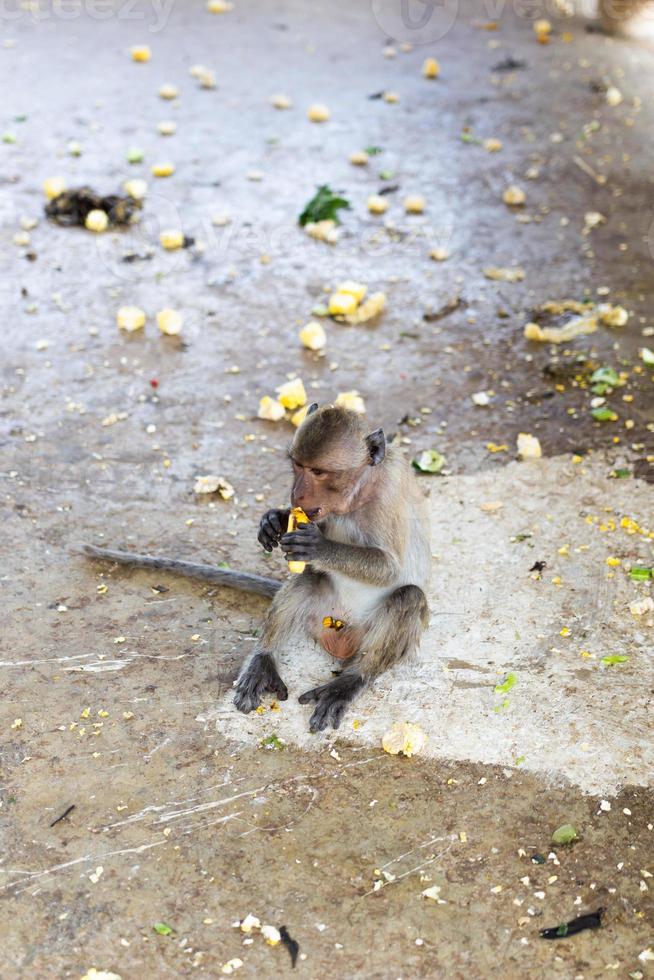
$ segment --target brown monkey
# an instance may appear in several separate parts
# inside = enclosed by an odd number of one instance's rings
[[[367,684],[416,648],[430,616],[424,591],[430,571],[429,529],[424,499],[405,459],[394,446],[388,446],[381,428],[368,434],[360,415],[334,406],[311,406],[288,451],[294,472],[291,504],[304,510],[311,521],[286,534],[289,510],[269,510],[261,520],[258,537],[267,552],[280,545],[286,559],[307,562],[304,572],[281,585],[269,579],[203,566],[89,548],[86,553],[135,565],[178,571],[262,594],[275,594],[258,645],[236,681],[235,706],[246,714],[258,707],[264,693],[285,701],[289,694],[278,672],[275,657],[293,638],[317,640],[331,655],[348,662],[336,678],[299,696],[301,704],[314,703],[310,731],[338,728],[347,705]],[[322,626],[327,616],[346,625],[337,631]]]

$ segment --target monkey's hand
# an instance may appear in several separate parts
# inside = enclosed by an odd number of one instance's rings
[[[339,728],[344,713],[348,705],[364,686],[365,682],[359,673],[352,673],[344,672],[328,683],[308,691],[299,697],[299,703],[304,704],[315,702],[316,706],[311,716],[309,726],[312,733],[321,731],[330,726],[335,729]]]
[[[288,525],[289,513],[288,509],[272,509],[265,513],[260,522],[258,534],[258,539],[260,543],[267,552],[272,552],[273,548],[277,547],[281,538],[285,533]]]
[[[281,539],[281,546],[287,561],[302,561],[309,562],[320,559],[327,551],[328,543],[319,527],[313,523],[306,523],[299,525],[293,532],[285,533]]]
[[[260,653],[254,655],[248,665],[242,673],[237,682],[233,701],[238,710],[244,713],[248,713],[254,710],[260,705],[262,696],[267,693],[272,693],[280,702],[288,699],[288,691],[277,670],[272,656],[267,653]]]

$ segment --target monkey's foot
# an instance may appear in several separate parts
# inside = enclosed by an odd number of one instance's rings
[[[364,686],[364,681],[360,674],[354,673],[342,673],[338,677],[326,684],[313,689],[302,694],[298,699],[301,704],[315,702],[316,706],[310,718],[309,728],[312,733],[321,731],[330,726],[335,729],[339,728],[344,713],[348,705]]]
[[[233,701],[238,710],[244,713],[248,713],[256,709],[260,704],[262,696],[266,693],[271,693],[276,696],[278,700],[283,701],[288,699],[288,691],[277,670],[272,656],[267,653],[255,654],[239,678],[236,685],[236,691]]]

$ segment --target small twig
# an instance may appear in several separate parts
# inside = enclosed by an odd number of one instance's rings
[[[63,820],[74,810],[76,806],[75,804],[72,804],[67,807],[63,813],[50,823],[50,828],[54,827],[58,823]]]

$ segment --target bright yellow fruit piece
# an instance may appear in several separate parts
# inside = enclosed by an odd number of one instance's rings
[[[369,212],[373,214],[382,214],[387,211],[389,204],[387,197],[377,194],[372,194],[367,199],[367,207]]]
[[[291,410],[305,406],[307,399],[307,395],[302,380],[298,378],[290,381],[281,386],[277,389],[278,399],[282,406]]]
[[[151,56],[151,49],[146,45],[139,45],[137,46],[131,46],[130,53],[133,61],[142,63],[150,61]]]
[[[208,12],[215,14],[223,14],[232,11],[234,7],[234,3],[229,0],[208,0],[207,7]]]
[[[127,332],[133,332],[144,327],[146,320],[145,312],[139,308],[134,306],[124,306],[119,309],[117,315],[117,326],[121,329]]]
[[[290,533],[296,529],[298,525],[302,524],[309,523],[309,519],[301,508],[291,508],[287,528],[287,533]],[[306,567],[306,563],[302,561],[288,561],[289,571],[294,574],[301,574]]]
[[[172,135],[176,132],[177,124],[173,121],[163,120],[165,121],[160,121],[157,125],[157,129],[160,134],[166,136]]]
[[[326,334],[322,325],[316,321],[311,321],[303,327],[299,334],[299,338],[302,344],[310,350],[315,351],[321,350],[325,347],[326,341]]]
[[[164,83],[160,88],[158,93],[160,98],[167,100],[172,100],[177,98],[179,94],[177,87],[169,83]]]
[[[352,313],[356,310],[358,303],[355,297],[350,294],[338,291],[330,296],[328,308],[330,315],[347,315]]]
[[[325,105],[321,104],[312,104],[307,111],[307,118],[313,122],[320,123],[328,121],[331,115],[329,108]]]
[[[183,324],[183,319],[180,313],[170,308],[166,308],[158,312],[156,316],[157,326],[162,333],[172,336],[177,335],[181,332]]]
[[[259,407],[257,414],[258,418],[270,421],[279,421],[285,417],[285,411],[284,406],[277,400],[267,395],[260,398]]]
[[[153,165],[151,169],[152,176],[163,178],[173,175],[175,171],[175,165],[170,162],[161,162]]]
[[[174,250],[183,247],[185,239],[184,232],[177,230],[168,230],[162,230],[159,237],[162,247],[168,250]]]
[[[365,414],[366,410],[364,400],[355,389],[351,391],[339,393],[335,401],[335,405],[354,412],[358,414]]]
[[[419,195],[411,195],[405,198],[404,205],[406,213],[423,213],[425,209],[425,198]]]
[[[433,58],[426,58],[422,67],[422,73],[425,78],[430,79],[434,79],[438,77],[440,72],[440,67],[438,61]]]

